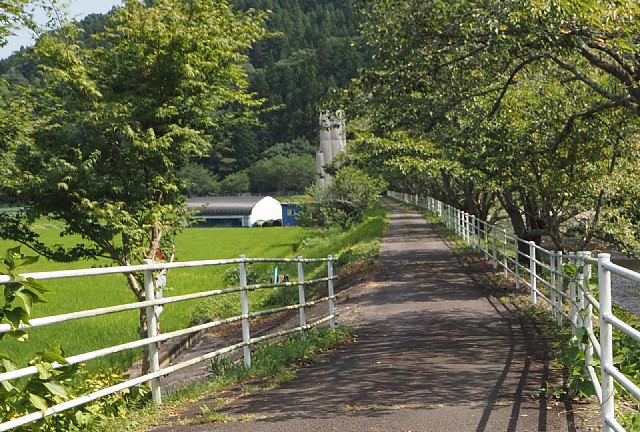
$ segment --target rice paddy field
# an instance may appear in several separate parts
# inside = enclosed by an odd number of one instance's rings
[[[251,257],[264,257],[275,258],[296,256],[302,240],[310,234],[310,230],[297,227],[280,228],[250,229],[244,228],[187,228],[176,239],[176,260],[181,261],[236,258],[241,254]],[[138,339],[138,310],[128,312],[113,314],[38,328],[30,329],[28,341],[20,343],[7,336],[0,340],[0,352],[6,352],[23,367],[35,354],[45,348],[60,345],[67,356]],[[126,303],[134,303],[135,299],[122,274],[46,281],[46,286],[53,291],[46,296],[50,303],[35,305],[33,317],[47,316]],[[195,269],[174,269],[168,272],[164,297],[222,288],[226,286],[224,274],[231,266],[217,266]],[[166,305],[160,319],[161,330],[165,332],[186,327],[197,314],[215,312],[216,306],[224,313],[231,314],[236,304],[239,312],[239,304],[235,298],[226,300],[216,297],[203,311],[202,300]],[[57,263],[41,258],[37,263],[25,268],[22,272],[46,271],[85,268],[110,265],[109,261],[84,261],[72,263]],[[117,366],[125,371],[141,352],[126,351],[89,364],[89,369],[95,371],[104,366]],[[45,242],[73,244],[73,239],[60,239],[59,230],[54,224],[43,224],[40,233]],[[272,264],[255,270],[267,279],[274,269]],[[0,241],[0,253],[17,244]],[[251,303],[259,303],[262,299],[254,298]],[[23,253],[30,255],[29,250],[23,247]]]
[[[320,258],[332,254],[340,257],[335,268],[357,261],[367,260],[377,256],[380,238],[386,227],[386,213],[380,206],[369,211],[362,222],[345,231],[336,227],[323,230],[297,227],[251,228],[187,228],[175,240],[177,261],[238,258],[242,253],[248,257],[279,258],[302,255],[306,258]],[[27,342],[19,342],[7,336],[0,340],[0,353],[7,353],[21,367],[26,365],[38,351],[57,346],[62,348],[66,357],[138,339],[138,310],[114,314],[30,329]],[[48,303],[35,305],[33,316],[40,317],[127,303],[135,303],[136,299],[130,290],[123,275],[110,275],[45,281],[52,292],[47,294]],[[210,318],[231,316],[240,314],[239,293],[234,293],[165,306],[160,319],[161,332],[169,332]],[[167,287],[164,292],[165,297],[223,288],[233,286],[225,275],[237,271],[237,265],[169,270],[167,277]],[[287,289],[252,291],[249,296],[251,310],[285,304],[294,298]],[[37,263],[23,269],[21,273],[86,268],[113,265],[108,260],[58,263],[41,258]],[[125,371],[141,354],[141,350],[135,351],[130,350],[88,363],[89,372],[95,372],[104,367],[115,367]],[[61,227],[52,222],[42,222],[39,228],[41,240],[47,244],[61,243],[73,246],[80,239],[60,238]],[[249,283],[268,281],[274,270],[274,263],[251,264],[247,272],[255,279]],[[305,280],[323,276],[326,266],[321,264],[314,269],[305,267]],[[297,275],[297,264],[280,265],[279,272],[291,274],[293,280]],[[0,254],[17,244],[0,240]],[[23,247],[22,252],[28,255],[36,255]]]

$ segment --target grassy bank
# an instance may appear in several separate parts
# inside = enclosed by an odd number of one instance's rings
[[[243,419],[221,414],[219,410],[227,401],[232,399],[240,393],[244,394],[272,388],[295,377],[301,365],[319,360],[318,355],[351,339],[350,329],[336,329],[322,328],[309,331],[305,338],[294,335],[283,340],[263,345],[254,351],[252,367],[248,370],[240,363],[234,363],[224,360],[213,361],[209,369],[210,375],[207,380],[175,391],[163,399],[163,404],[159,406],[148,404],[133,410],[125,410],[116,418],[104,420],[92,425],[88,430],[98,432],[145,431],[154,426],[162,425],[168,427],[177,423],[183,428],[185,424],[194,425],[215,422],[224,422]]]
[[[336,271],[355,261],[365,261],[377,255],[380,237],[386,225],[384,211],[378,207],[370,212],[362,223],[348,230],[332,229],[281,228],[259,229],[233,228],[189,228],[176,238],[177,261],[232,258],[244,254],[249,257],[290,257],[300,255],[307,257],[324,257],[330,254],[341,256]],[[7,352],[22,365],[45,347],[62,346],[67,356],[137,339],[138,311],[132,311],[29,330],[29,342],[23,343],[5,337],[0,344],[0,352]],[[54,291],[48,295],[50,303],[38,305],[33,316],[46,316],[136,301],[122,275],[89,277],[48,281],[46,285]],[[213,317],[234,315],[240,312],[236,294],[208,299],[165,306],[161,319],[161,330],[165,332],[185,327],[191,322]],[[204,268],[171,270],[168,275],[168,284],[164,296],[172,296],[226,287],[225,273],[233,272],[237,266],[218,266]],[[283,303],[291,299],[287,290],[261,290],[250,294],[252,310]],[[57,263],[42,259],[25,271],[46,271],[111,265],[108,261]],[[127,351],[90,364],[90,370],[96,370],[101,366],[115,366],[125,369],[140,355],[138,351]],[[48,223],[41,226],[41,236],[49,244],[61,242],[57,225]],[[251,271],[265,282],[273,272],[273,264],[256,265]],[[293,266],[283,266],[281,272],[296,275],[297,269]],[[325,271],[326,266],[318,266],[306,279]],[[0,249],[5,250],[16,245],[0,241]]]

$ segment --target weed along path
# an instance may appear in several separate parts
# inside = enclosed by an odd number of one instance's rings
[[[539,389],[559,379],[559,374],[548,366],[545,344],[535,326],[516,316],[510,306],[489,295],[489,291],[477,285],[448,247],[419,213],[385,201],[390,208],[390,225],[381,249],[379,269],[371,280],[343,291],[338,311],[342,313],[339,324],[352,324],[356,339],[301,369],[296,378],[274,389],[238,395],[215,409],[218,422],[206,422],[206,415],[199,419],[204,404],[210,407],[221,401],[214,399],[199,401],[193,408],[192,424],[174,423],[152,429],[156,431],[238,431],[283,432],[332,431],[351,432],[374,431],[448,432],[465,431],[591,431],[569,405],[547,399]]]

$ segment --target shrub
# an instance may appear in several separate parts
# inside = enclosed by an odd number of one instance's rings
[[[40,352],[28,363],[37,368],[37,373],[20,380],[4,381],[0,387],[0,421],[6,421],[38,411],[44,412],[50,407],[70,400],[103,387],[125,381],[125,376],[117,369],[106,370],[97,375],[88,375],[84,364],[68,365],[61,347],[57,346]],[[22,341],[27,339],[27,333],[17,327],[29,322],[34,304],[48,301],[42,295],[49,290],[37,281],[18,275],[21,267],[37,261],[37,256],[24,256],[18,247],[8,250],[3,258],[0,258],[0,274],[7,274],[13,277],[13,281],[0,286],[0,322],[10,324],[14,330],[8,334]],[[24,426],[21,430],[58,431],[80,431],[93,421],[122,414],[130,404],[141,402],[148,393],[145,387],[137,386],[85,404],[79,410],[67,410],[48,417],[37,420]],[[20,368],[8,354],[0,353],[0,374]],[[54,368],[55,363],[66,366],[59,368]],[[0,339],[6,334],[2,332]]]
[[[361,221],[365,211],[373,206],[379,196],[386,188],[386,182],[380,178],[373,178],[361,170],[353,167],[346,167],[339,170],[329,183],[324,185],[315,185],[308,189],[307,193],[311,196],[311,202],[301,203],[299,222],[304,225],[338,225],[344,228],[351,226],[355,222]]]

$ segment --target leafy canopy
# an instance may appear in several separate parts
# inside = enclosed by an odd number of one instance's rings
[[[222,0],[158,0],[148,4],[129,0],[109,15],[104,33],[98,34],[96,48],[88,48],[77,42],[78,29],[71,24],[41,37],[35,48],[44,85],[32,90],[24,96],[39,122],[28,139],[1,149],[12,163],[3,175],[2,193],[24,207],[18,214],[3,214],[0,218],[0,235],[29,245],[46,256],[59,260],[105,256],[123,265],[153,257],[164,242],[186,223],[187,214],[180,191],[185,188],[179,174],[191,158],[205,154],[214,143],[216,135],[236,116],[260,104],[247,90],[246,74],[242,66],[246,60],[245,51],[264,35],[264,14],[253,11],[237,14]],[[40,217],[52,217],[65,223],[64,235],[80,235],[87,241],[70,249],[42,244],[30,225]]]
[[[507,214],[517,235],[537,241],[542,234],[550,234],[560,249],[564,249],[561,227],[578,215],[588,215],[587,231],[580,241],[584,246],[597,230],[617,190],[621,177],[631,184],[636,172],[624,159],[633,156],[638,139],[640,70],[637,54],[639,4],[624,0],[611,2],[562,0],[531,0],[520,2],[499,2],[484,0],[468,0],[452,3],[439,0],[375,0],[366,4],[363,31],[374,54],[374,66],[365,71],[352,92],[360,113],[377,137],[393,140],[400,132],[406,135],[398,147],[411,146],[414,140],[428,140],[437,149],[414,161],[404,160],[404,169],[418,172],[423,165],[443,167],[430,173],[434,178],[427,185],[436,185],[454,201],[463,196],[462,209],[480,211],[481,194],[494,195]],[[615,170],[626,170],[624,175],[616,175]]]

